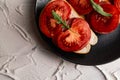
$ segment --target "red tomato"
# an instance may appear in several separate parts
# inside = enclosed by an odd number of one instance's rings
[[[58,29],[57,27],[53,33],[54,35],[52,37],[52,42],[56,45],[57,45],[57,41],[58,37],[63,31],[63,29],[61,25],[60,25]]]
[[[120,23],[120,14],[119,16],[119,25]]]
[[[70,29],[66,30],[63,32],[62,31],[59,35],[58,34],[56,38],[58,39],[56,39],[57,41],[56,40],[58,47],[64,51],[70,52],[82,49],[83,48],[87,45],[90,39],[91,35],[91,29],[90,29],[88,24],[84,19],[78,18],[76,18],[72,21]]]
[[[114,0],[114,4],[118,9],[120,13],[120,0]]]
[[[90,0],[67,0],[72,6],[80,15],[84,15],[90,13],[92,10],[93,9],[90,3]],[[99,0],[93,0],[97,3],[99,3]]]
[[[61,27],[55,29],[57,30],[52,33],[55,35],[52,36],[52,40],[55,45],[57,45],[57,40],[60,34],[68,29],[64,28],[63,29],[61,25],[60,25]],[[70,25],[71,25],[73,21],[75,18],[71,18],[67,20],[67,24]]]
[[[101,6],[104,10],[104,11],[109,13],[113,15],[108,17],[103,16],[98,13],[94,11],[89,15],[89,18],[91,26],[93,29],[95,31],[102,34],[106,34],[111,32],[117,28],[119,20],[119,16],[118,11],[116,7],[110,4],[101,4]]]
[[[62,17],[63,20],[65,20],[69,18],[71,10],[70,6],[63,0],[55,0],[57,1],[53,1],[47,4],[41,14],[39,18],[39,25],[40,29],[42,32],[43,33],[48,37],[51,38],[52,34],[53,36],[53,31],[55,31],[55,29],[58,25],[56,22],[56,20],[54,20],[52,14],[52,10],[54,10],[58,15]]]
[[[119,12],[119,24],[120,22],[120,0],[114,0],[114,5],[118,8]]]

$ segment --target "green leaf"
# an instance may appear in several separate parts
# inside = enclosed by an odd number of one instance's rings
[[[70,28],[69,25],[67,25],[66,21],[62,20],[62,19],[53,9],[52,12],[53,17],[57,22],[57,24],[62,24],[62,27],[65,28],[69,29]]]
[[[94,10],[100,14],[107,17],[108,16],[112,16],[112,14],[105,12],[101,6],[97,4],[92,0],[90,0],[91,3]]]

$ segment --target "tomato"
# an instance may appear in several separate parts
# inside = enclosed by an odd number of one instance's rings
[[[56,1],[49,2],[45,7],[40,15],[39,20],[39,26],[42,33],[48,37],[51,38],[52,34],[53,36],[53,31],[55,31],[56,27],[60,26],[56,23],[56,19],[55,21],[52,15],[52,10],[54,10],[58,15],[62,17],[63,20],[67,20],[69,18],[71,10],[70,6],[63,0],[54,0]]]
[[[111,32],[117,28],[119,20],[119,15],[118,11],[116,7],[110,4],[101,4],[101,6],[105,12],[107,12],[113,15],[108,17],[103,16],[95,11],[94,11],[89,15],[89,19],[91,26],[93,29],[95,31],[102,34],[106,34]]]
[[[59,24],[60,27],[55,29],[57,30],[52,33],[55,35],[52,36],[52,40],[55,45],[57,45],[57,40],[60,34],[68,29],[64,28],[63,29],[61,25],[60,25]],[[67,24],[70,25],[71,25],[73,21],[75,18],[71,18],[67,20]]]
[[[119,25],[120,23],[120,14],[119,16]]]
[[[87,22],[83,19],[79,18],[75,18],[72,22],[70,26],[72,26],[70,28],[60,33],[59,32],[59,36],[58,34],[56,38],[57,41],[56,41],[59,48],[63,50],[64,51],[70,52],[82,49],[83,48],[87,45],[90,39],[91,35],[91,30]]]
[[[90,0],[67,0],[72,6],[80,15],[84,15],[90,13],[92,10],[93,9],[90,3]],[[99,0],[93,0],[97,3],[99,3]]]
[[[58,29],[57,27],[53,33],[54,35],[50,38],[52,38],[52,42],[57,46],[57,41],[58,37],[63,31],[63,29],[61,25],[60,25]]]
[[[120,22],[120,0],[114,0],[114,5],[118,8],[119,12],[119,24]]]
[[[120,13],[120,0],[114,0],[114,4],[118,9]]]

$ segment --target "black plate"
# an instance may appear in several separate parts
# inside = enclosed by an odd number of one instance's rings
[[[63,58],[64,59],[74,63],[85,65],[98,65],[106,63],[114,60],[120,57],[120,27],[118,27],[115,31],[111,33],[106,35],[102,35],[96,34],[98,36],[99,40],[97,44],[98,45],[93,46],[90,52],[88,53],[90,54],[83,55],[72,53],[68,53],[61,50],[52,44],[51,40],[47,38],[40,32],[39,27],[38,28],[38,29],[40,33],[40,35],[45,42],[50,46],[48,47],[52,47],[52,50],[51,51],[56,54]],[[50,0],[37,0],[36,3],[35,10],[35,14],[37,26],[38,26],[38,23],[39,15],[41,11],[47,3]]]

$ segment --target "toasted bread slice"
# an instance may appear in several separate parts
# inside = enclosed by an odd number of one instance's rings
[[[80,54],[84,54],[89,53],[90,49],[91,49],[91,45],[89,43],[88,45],[83,48],[83,49],[76,51],[73,52]]]

